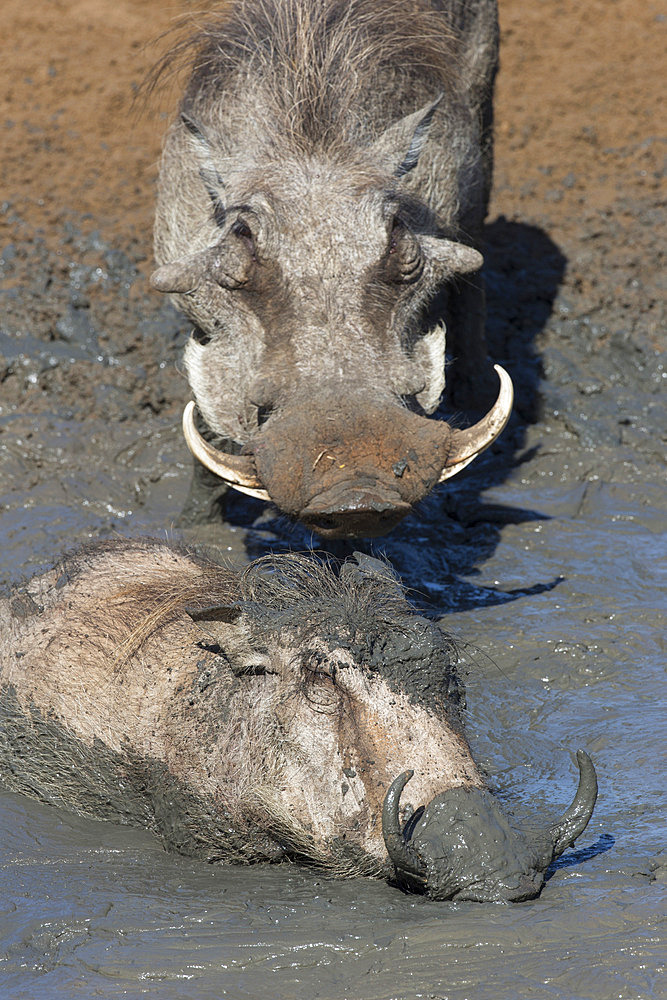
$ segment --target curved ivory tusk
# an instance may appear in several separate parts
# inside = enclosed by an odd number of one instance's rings
[[[399,775],[392,783],[384,799],[382,814],[382,831],[388,855],[399,875],[406,875],[417,880],[423,885],[425,881],[425,869],[418,856],[405,842],[400,827],[398,812],[401,794],[406,784],[414,774],[413,770],[407,770]]]
[[[454,447],[441,474],[439,482],[442,482],[458,473],[468,465],[483,451],[493,443],[505,427],[511,414],[513,399],[513,387],[510,375],[499,365],[493,365],[500,379],[500,388],[496,402],[487,415],[469,429],[452,432]]]
[[[247,456],[232,455],[219,451],[205,441],[195,426],[194,417],[195,403],[191,400],[185,407],[183,415],[183,431],[187,445],[192,454],[208,469],[238,491],[253,497],[266,501],[270,500],[269,493],[263,488],[255,473],[253,459]]]
[[[576,756],[580,774],[578,788],[573,802],[560,819],[551,827],[550,832],[553,841],[554,859],[559,857],[567,847],[571,846],[584,830],[591,818],[597,797],[598,788],[595,768],[589,755],[584,750],[578,750]]]

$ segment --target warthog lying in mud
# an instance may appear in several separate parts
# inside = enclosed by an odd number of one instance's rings
[[[336,571],[305,557],[279,556],[259,561],[239,575],[195,555],[156,541],[104,543],[67,561],[0,604],[0,777],[9,787],[91,816],[144,825],[160,835],[168,847],[212,861],[253,862],[292,858],[336,875],[387,876],[438,899],[522,900],[539,894],[548,865],[584,831],[596,798],[595,769],[586,754],[579,752],[580,784],[573,803],[559,820],[532,834],[513,830],[476,766],[461,727],[458,686],[449,657],[452,645],[437,625],[413,612],[388,566],[360,554]]]
[[[489,196],[492,160],[492,89],[497,66],[496,0],[416,0],[406,3],[360,0],[243,0],[227,6],[193,37],[176,46],[160,67],[163,72],[184,59],[191,73],[178,118],[167,136],[161,166],[155,228],[155,288],[170,294],[195,326],[184,359],[200,418],[191,403],[183,417],[187,441],[199,463],[184,522],[209,517],[202,465],[230,486],[267,500],[325,536],[374,535],[388,531],[436,485],[464,468],[502,432],[512,407],[512,383],[499,367],[500,393],[488,415],[466,431],[433,418],[445,387],[445,350],[450,353],[452,398],[483,408],[496,382],[486,356],[479,238]]]

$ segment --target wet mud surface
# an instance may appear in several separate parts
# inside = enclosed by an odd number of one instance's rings
[[[371,880],[330,883],[293,865],[217,868],[165,854],[149,834],[83,820],[5,791],[0,794],[0,967],[6,996],[365,998],[369,1000],[540,998],[651,998],[661,996],[659,919],[664,907],[661,728],[665,596],[663,202],[664,114],[656,81],[665,41],[665,11],[653,0],[539,4],[501,0],[502,67],[498,85],[496,182],[487,229],[488,326],[492,355],[511,372],[518,393],[514,417],[499,444],[371,550],[389,556],[419,604],[439,616],[461,641],[469,736],[492,784],[518,819],[553,820],[572,799],[577,774],[570,752],[582,746],[597,763],[601,793],[592,822],[574,850],[562,856],[539,899],[511,906],[429,902]],[[133,95],[159,50],[142,47],[168,25],[174,12],[147,0],[68,0],[48,5],[37,20],[23,2],[5,0],[0,27],[16,44],[2,64],[0,265],[0,582],[16,581],[50,565],[61,552],[98,536],[147,534],[180,537],[173,524],[187,494],[190,462],[178,425],[189,392],[178,365],[188,325],[149,287],[153,194],[160,137],[176,93],[154,95],[138,109]],[[269,549],[304,548],[313,540],[263,505],[238,497],[229,501],[226,524],[192,532],[238,565]]]

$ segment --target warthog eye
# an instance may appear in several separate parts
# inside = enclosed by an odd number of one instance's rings
[[[232,231],[238,236],[245,239],[252,240],[252,234],[248,226],[242,220],[238,220],[232,228]]]
[[[191,332],[191,335],[194,341],[198,344],[204,346],[210,342],[211,337],[197,326],[194,326]]]
[[[395,283],[408,284],[416,282],[421,276],[424,266],[424,261],[420,245],[415,237],[400,220],[394,219],[385,260],[385,279]]]
[[[243,219],[239,218],[233,225],[231,228],[231,232],[245,243],[248,250],[254,261],[255,257],[255,242],[253,234],[248,224]]]
[[[257,676],[269,674],[278,672],[268,656],[257,653],[242,655],[230,655],[228,651],[223,651],[226,655],[227,660],[232,671],[237,676]]]
[[[269,405],[259,405],[257,408],[257,422],[260,427],[267,421],[273,411],[273,407]]]
[[[265,663],[251,662],[250,663],[239,665],[238,672],[239,675],[254,676],[263,675],[270,672]]]
[[[388,251],[390,255],[396,253],[398,247],[399,233],[402,228],[399,222],[395,218],[390,235]]]

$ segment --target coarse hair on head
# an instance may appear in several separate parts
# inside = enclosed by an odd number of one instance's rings
[[[434,96],[441,91],[456,92],[460,75],[460,48],[447,11],[425,0],[244,0],[222,4],[198,24],[191,15],[181,20],[176,30],[181,36],[152,70],[147,82],[149,91],[168,75],[189,67],[190,78],[182,108],[186,113],[215,100],[223,92],[261,86],[264,99],[270,94],[276,135],[289,136],[294,146],[330,150],[360,138],[367,141],[376,135],[363,135],[369,124],[362,110],[377,89],[379,79],[411,80],[416,75],[431,81]]]

